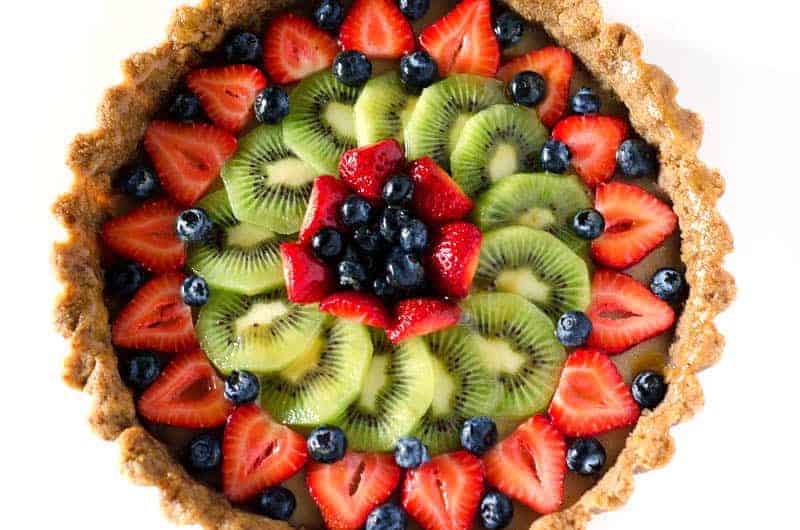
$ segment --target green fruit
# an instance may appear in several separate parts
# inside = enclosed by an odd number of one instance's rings
[[[397,72],[393,71],[369,80],[364,86],[354,108],[356,132],[359,146],[369,145],[387,138],[394,138],[402,144],[404,140],[404,131],[416,104],[418,98],[408,93],[403,85]]]

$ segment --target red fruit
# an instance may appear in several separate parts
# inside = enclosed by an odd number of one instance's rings
[[[632,397],[629,389],[614,364],[608,356],[595,350],[578,350],[569,356],[562,372],[560,381],[548,411],[554,426],[567,436],[576,437],[595,436],[619,428],[634,424],[639,418],[640,410]]]
[[[203,352],[198,349],[177,356],[166,368],[156,381],[143,393],[138,402],[138,409],[141,415],[150,422],[184,428],[199,429],[216,427],[224,424],[234,407],[224,396],[224,384]]]
[[[466,451],[460,451],[438,456],[419,467],[407,472],[402,492],[402,504],[411,517],[425,530],[468,530],[472,525],[483,490],[483,477],[480,460]]]
[[[311,250],[299,243],[283,243],[280,248],[288,299],[293,302],[299,304],[319,302],[332,290],[334,283],[333,275],[329,268],[312,254]]]
[[[465,194],[454,180],[432,159],[427,157],[413,161],[410,165],[410,176],[415,185],[412,201],[412,207],[419,218],[428,224],[440,224],[464,218],[473,209],[473,201]]]
[[[469,73],[493,78],[499,65],[500,51],[493,30],[491,11],[491,4],[489,0],[464,0],[442,18],[422,31],[419,37],[420,45],[437,61],[439,74],[443,77],[457,73]]]
[[[564,480],[566,472],[566,445],[564,437],[557,429],[552,426],[546,417],[539,415],[531,418],[516,429],[513,433],[489,450],[483,458],[484,469],[487,481],[506,495],[524,504],[540,514],[547,514],[560,510],[564,495]]]
[[[387,139],[371,145],[349,150],[342,155],[339,167],[340,176],[356,193],[372,201],[380,200],[382,189],[387,179],[400,165],[404,159],[404,152],[402,146],[394,139]]]
[[[461,310],[459,305],[436,298],[409,298],[398,303],[395,309],[395,320],[392,326],[387,329],[386,335],[392,342],[397,343],[413,337],[425,335],[457,324],[461,316]]]
[[[237,139],[221,129],[205,124],[182,124],[159,121],[152,121],[144,135],[144,146],[154,165],[163,188],[181,205],[191,206],[205,194],[211,185],[218,177],[223,164],[234,154],[237,148]]]
[[[296,14],[286,13],[274,19],[267,29],[263,47],[265,69],[274,82],[281,84],[293,83],[330,66],[339,51],[339,46],[331,36],[320,29],[309,20]]]
[[[574,68],[573,54],[565,48],[551,46],[532,51],[522,56],[514,58],[501,67],[496,76],[508,84],[516,74],[525,71],[533,71],[538,73],[544,78],[546,87],[545,97],[536,107],[541,121],[548,128],[553,127],[566,111],[568,104],[570,85]]]
[[[612,178],[616,168],[616,152],[623,141],[627,138],[629,130],[626,121],[616,117],[595,115],[586,116],[571,116],[558,123],[552,133],[553,138],[566,144],[569,148],[571,155],[571,162],[576,171],[589,186],[595,186]]]
[[[138,262],[154,272],[167,272],[179,270],[183,267],[185,260],[185,246],[178,238],[175,231],[176,219],[182,210],[167,200],[157,200],[143,205],[129,213],[107,221],[102,228],[101,235],[105,245],[121,256]]]
[[[641,342],[665,332],[673,325],[675,318],[674,310],[668,304],[652,294],[649,290],[628,275],[608,270],[597,270],[594,275],[591,288],[592,300],[586,312],[592,323],[592,330],[587,343],[588,347],[597,348],[611,354],[621,353]]]
[[[637,186],[618,182],[613,182],[597,187],[595,199],[595,208],[603,215],[606,225],[605,232],[592,243],[592,253],[595,260],[602,265],[620,269],[627,268],[639,262],[666,239],[677,227],[677,216],[669,206]]]
[[[315,180],[299,235],[299,242],[308,243],[315,234],[322,228],[329,227],[344,231],[345,227],[339,219],[339,206],[352,192],[343,181],[331,176],[326,175],[319,177]]]
[[[379,297],[371,294],[349,291],[343,291],[329,295],[320,302],[319,309],[332,315],[350,320],[373,327],[387,328],[391,323],[391,317],[386,307]]]
[[[112,326],[112,341],[115,346],[136,349],[148,349],[171,353],[183,351],[197,347],[197,341],[194,330],[191,308],[183,302],[180,291],[185,275],[174,272],[155,277],[139,289],[132,299],[120,312]]]
[[[356,0],[351,7],[340,29],[339,40],[344,50],[359,50],[370,58],[385,59],[393,59],[398,58],[415,49],[416,45],[413,29],[398,7],[394,0]]]
[[[466,297],[469,291],[478,266],[482,239],[481,231],[475,225],[465,222],[453,222],[440,227],[434,235],[426,260],[428,275],[433,285],[441,295],[459,298]]]
[[[187,75],[187,87],[197,95],[205,112],[215,124],[235,134],[239,132],[250,122],[254,115],[253,104],[257,95],[268,85],[267,80],[258,68],[248,65],[239,64],[227,66],[197,70]]]
[[[362,528],[370,512],[389,498],[399,483],[401,472],[391,454],[371,454],[347,452],[343,459],[333,464],[322,464],[315,462],[309,462],[307,473],[307,483],[310,494],[320,509],[327,528],[331,530],[356,530]]]
[[[245,405],[237,408],[228,421],[223,436],[222,489],[227,498],[233,502],[243,502],[252,498],[267,487],[278,484],[292,477],[304,467],[308,456],[305,439],[287,427],[275,422],[263,411],[255,405]]]

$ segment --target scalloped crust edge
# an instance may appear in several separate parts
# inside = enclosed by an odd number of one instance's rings
[[[68,232],[65,241],[56,244],[52,262],[64,289],[56,303],[55,325],[69,342],[69,352],[64,363],[64,381],[93,397],[89,421],[98,436],[120,443],[122,472],[135,483],[159,487],[164,513],[172,522],[226,530],[290,530],[290,525],[235,510],[223,496],[194,481],[164,447],[138,424],[132,395],[121,380],[111,340],[108,314],[103,299],[103,281],[97,232],[116,204],[110,178],[120,167],[134,159],[148,121],[181,77],[200,62],[202,55],[216,48],[231,28],[259,28],[269,14],[293,4],[292,0],[205,0],[195,7],[181,7],[175,12],[164,43],[146,52],[134,54],[122,63],[124,82],[108,90],[98,109],[98,129],[77,136],[70,147],[67,162],[75,177],[71,190],[58,199],[52,210]],[[624,505],[634,489],[634,474],[667,465],[675,449],[669,428],[692,417],[704,404],[697,373],[718,361],[725,342],[712,321],[735,297],[734,279],[723,267],[724,257],[733,250],[732,235],[715,207],[725,185],[718,171],[707,168],[696,156],[703,134],[702,118],[675,103],[676,86],[662,70],[643,61],[641,40],[625,25],[604,23],[598,0],[506,0],[508,4],[528,20],[541,24],[554,39],[577,55],[594,76],[626,104],[635,130],[660,150],[662,168],[658,183],[672,199],[682,233],[681,252],[691,290],[671,347],[667,377],[670,384],[666,399],[654,412],[644,412],[613,467],[571,507],[538,519],[530,530],[583,529],[594,514],[614,510]]]

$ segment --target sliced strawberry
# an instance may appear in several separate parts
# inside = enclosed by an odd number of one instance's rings
[[[380,298],[372,294],[350,291],[341,291],[328,296],[320,302],[319,309],[332,315],[350,320],[373,327],[386,328],[391,324],[391,317],[386,307]]]
[[[203,196],[218,177],[223,164],[234,154],[237,148],[237,139],[221,129],[205,124],[182,124],[159,121],[152,121],[144,135],[144,146],[156,169],[162,186],[179,204],[188,206],[192,205]]]
[[[362,528],[370,512],[389,498],[399,483],[401,474],[400,468],[395,464],[393,456],[388,454],[371,454],[347,452],[344,458],[333,464],[309,463],[306,476],[309,492],[320,509],[327,528],[331,530],[356,530]]]
[[[402,492],[402,504],[411,517],[425,530],[466,530],[472,527],[473,520],[483,491],[483,477],[480,459],[465,451],[461,451],[438,456],[417,468],[407,472]]]
[[[569,116],[557,124],[552,133],[553,138],[562,142],[568,146],[571,154],[571,162],[575,170],[589,186],[595,186],[612,178],[616,168],[616,152],[623,141],[627,138],[629,131],[627,123],[618,117],[594,115],[586,116]]]
[[[280,248],[287,294],[290,301],[301,304],[319,302],[332,290],[334,284],[332,272],[329,267],[317,259],[308,248],[299,243],[283,243]]]
[[[540,415],[531,418],[516,429],[513,433],[489,450],[482,459],[487,481],[500,491],[528,506],[536,512],[542,514],[552,513],[560,509],[564,495],[564,480],[566,472],[566,444],[563,435],[551,425],[547,418]]]
[[[204,110],[215,124],[235,134],[239,132],[250,122],[254,115],[253,104],[257,95],[267,86],[267,80],[258,68],[250,65],[238,64],[227,66],[196,70],[187,76],[187,85],[198,97]]]
[[[430,249],[426,257],[427,272],[432,284],[440,294],[458,298],[466,297],[469,291],[478,266],[482,237],[481,231],[473,224],[465,222],[454,222],[442,226],[436,231],[432,239]]]
[[[340,29],[339,40],[344,50],[359,50],[370,58],[385,59],[396,59],[415,49],[416,45],[415,38],[411,25],[403,15],[394,0],[356,0],[351,7]]]
[[[342,155],[339,168],[340,176],[355,192],[369,200],[376,201],[380,199],[382,189],[387,179],[401,164],[404,159],[404,152],[402,147],[395,139],[387,139],[368,146],[348,150]]]
[[[567,108],[571,81],[574,69],[574,62],[572,53],[564,48],[551,46],[532,51],[522,56],[514,58],[501,67],[498,72],[497,77],[508,84],[516,74],[525,71],[533,71],[539,73],[545,80],[546,90],[544,99],[536,107],[541,121],[547,128],[552,128],[563,115]]]
[[[267,29],[263,47],[265,69],[274,82],[281,84],[293,83],[330,66],[339,51],[339,46],[333,38],[304,17],[289,12],[274,19]]]
[[[400,301],[395,308],[395,321],[387,330],[387,336],[392,342],[397,343],[413,337],[425,335],[457,324],[461,316],[461,310],[459,306],[451,302],[436,298],[410,298]]]
[[[343,231],[346,229],[339,219],[339,206],[352,192],[344,182],[334,177],[326,175],[317,178],[314,183],[302,225],[300,229],[299,242],[308,243],[321,228],[330,227]]]
[[[428,224],[439,224],[462,219],[473,209],[473,201],[465,194],[454,180],[432,159],[427,157],[413,161],[410,165],[410,176],[414,183],[414,193],[412,199],[412,206],[418,217]]]
[[[191,308],[183,302],[180,291],[185,275],[174,272],[155,277],[139,289],[132,299],[120,312],[112,326],[112,341],[115,346],[136,349],[149,349],[168,353],[178,352],[197,347],[197,341],[194,330]]]
[[[576,350],[567,360],[548,412],[555,427],[568,436],[577,437],[595,436],[619,428],[634,424],[639,418],[640,410],[632,397],[629,389],[614,364],[608,356],[595,350]]]
[[[308,457],[305,439],[287,427],[275,422],[261,409],[255,405],[246,405],[238,407],[227,422],[223,438],[222,489],[227,498],[233,502],[243,502],[252,498],[267,487],[280,483],[292,477],[302,469]]]
[[[224,396],[224,384],[204,353],[198,349],[180,355],[173,359],[156,381],[143,393],[138,402],[138,409],[141,415],[150,422],[178,427],[196,429],[217,427],[224,424],[234,407]]]
[[[592,330],[587,343],[588,347],[600,349],[611,354],[621,353],[641,342],[665,332],[672,326],[675,320],[674,310],[665,302],[654,295],[645,287],[628,275],[608,270],[597,270],[594,275],[591,289],[592,299],[586,312],[592,323]]]
[[[456,73],[469,73],[493,78],[498,69],[500,57],[499,46],[493,31],[490,0],[463,0],[441,19],[424,29],[419,37],[420,45],[436,60],[440,76],[444,77]]]
[[[605,232],[592,243],[592,253],[595,260],[605,266],[621,269],[627,268],[637,263],[663,242],[677,227],[677,217],[670,207],[638,186],[617,182],[600,185],[596,190],[595,207],[603,215],[606,225]]]
[[[178,238],[175,231],[176,219],[182,210],[167,200],[157,200],[143,205],[129,213],[107,221],[102,228],[101,235],[105,245],[121,256],[138,262],[154,272],[166,272],[180,270],[185,264],[185,246]]]

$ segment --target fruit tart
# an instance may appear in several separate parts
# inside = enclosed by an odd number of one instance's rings
[[[90,422],[100,436],[120,443],[123,472],[135,482],[158,487],[169,519],[208,528],[431,530],[584,528],[593,514],[621,507],[633,491],[633,474],[666,465],[674,450],[670,427],[694,415],[704,399],[695,373],[716,362],[723,345],[712,319],[734,298],[733,280],[721,265],[733,242],[715,207],[724,183],[696,157],[703,130],[700,118],[674,103],[675,87],[661,70],[642,61],[640,39],[625,26],[604,23],[596,0],[513,0],[501,5],[485,0],[323,0],[312,3],[242,0],[209,0],[176,11],[164,44],[124,61],[125,81],[105,94],[97,130],[77,136],[68,155],[75,186],[53,208],[69,236],[55,248],[55,269],[65,288],[57,304],[57,327],[70,340],[64,380],[94,397]]]

